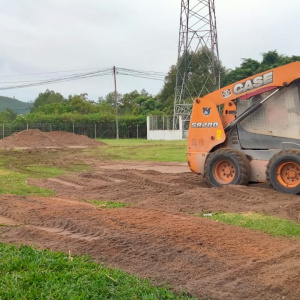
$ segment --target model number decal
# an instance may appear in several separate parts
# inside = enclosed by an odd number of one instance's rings
[[[219,125],[219,123],[217,122],[195,122],[191,124],[192,128],[217,128]]]
[[[231,97],[232,93],[231,95],[231,90],[229,89],[222,91],[222,95],[223,99],[225,99],[229,97]]]

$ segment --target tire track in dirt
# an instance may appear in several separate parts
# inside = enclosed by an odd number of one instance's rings
[[[93,235],[89,234],[87,234],[85,230],[80,230],[75,226],[70,226],[66,225],[62,226],[62,224],[55,224],[46,227],[44,226],[25,225],[21,223],[14,220],[14,219],[2,216],[0,216],[0,224],[4,226],[23,226],[24,228],[41,230],[46,232],[64,236],[74,239],[90,241],[97,240],[100,233],[98,232]],[[67,229],[65,228],[69,228],[69,230]]]
[[[0,197],[0,216],[4,212],[16,221],[25,220],[23,226],[8,228],[2,234],[3,241],[23,243],[67,252],[71,250],[73,254],[87,253],[95,259],[144,277],[150,277],[160,283],[167,280],[175,290],[181,287],[198,296],[210,295],[218,299],[280,299],[284,296],[294,299],[300,295],[299,288],[292,289],[286,288],[286,277],[290,281],[289,286],[294,286],[298,278],[295,274],[300,270],[299,263],[294,265],[295,271],[289,273],[282,279],[278,278],[275,286],[273,282],[273,275],[279,272],[283,266],[289,266],[299,258],[299,242],[273,238],[265,234],[183,214],[137,208],[128,208],[113,210],[99,210],[91,205],[66,199],[30,197]]]
[[[276,238],[258,232],[227,225],[178,212],[194,213],[223,211],[238,212],[256,211],[298,220],[300,209],[300,197],[280,194],[263,186],[255,185],[247,187],[237,186],[229,186],[221,188],[209,188],[200,176],[192,173],[161,173],[157,171],[134,170],[135,164],[143,168],[141,163],[126,163],[132,167],[127,169],[122,168],[108,169],[112,165],[116,166],[118,163],[93,160],[92,172],[57,177],[60,182],[44,179],[40,180],[30,179],[30,184],[54,189],[59,197],[42,198],[35,197],[0,196],[0,214],[23,224],[19,226],[2,228],[2,239],[7,242],[22,243],[67,252],[71,250],[72,254],[88,254],[96,260],[143,277],[149,277],[159,284],[167,281],[176,290],[183,289],[200,297],[208,295],[217,299],[300,299],[299,281],[300,267],[300,242]],[[77,201],[75,199],[95,199],[132,203],[135,207],[113,210],[99,210],[90,204]],[[71,184],[81,186],[74,188]]]
[[[64,185],[75,188],[82,188],[83,186],[84,185],[80,185],[76,183],[70,182],[70,180],[64,180],[58,178],[58,177],[56,178],[48,178],[49,182],[50,181]]]
[[[59,179],[73,184],[82,186],[82,189],[75,189],[70,186],[57,184],[46,179],[39,180],[33,179],[28,180],[30,184],[55,190],[59,197],[83,199],[105,200],[130,203],[138,207],[176,212],[196,213],[225,211],[230,212],[245,212],[254,211],[292,219],[298,221],[300,218],[300,199],[298,196],[281,194],[268,188],[264,185],[261,187],[255,185],[247,187],[243,186],[228,186],[220,188],[209,188],[200,176],[193,173],[160,173],[156,171],[120,170],[99,169],[95,166],[93,172],[79,174],[76,176],[60,176]]]

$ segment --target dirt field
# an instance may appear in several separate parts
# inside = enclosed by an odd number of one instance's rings
[[[0,196],[0,222],[11,226],[1,227],[1,238],[2,242],[21,243],[38,247],[80,254],[88,253],[95,260],[140,276],[150,278],[157,284],[167,283],[176,291],[182,289],[202,299],[300,299],[300,241],[283,238],[275,238],[263,233],[236,227],[194,216],[194,213],[223,211],[232,212],[255,211],[300,221],[300,197],[276,193],[265,185],[233,186],[218,188],[208,188],[205,182],[198,176],[190,172],[185,163],[165,163],[107,162],[86,158],[86,162],[92,166],[91,171],[87,173],[80,173],[48,179],[29,179],[29,185],[51,188],[56,191],[57,196],[49,198],[5,195]],[[83,201],[94,199],[132,203],[131,207],[116,209],[100,209]],[[68,159],[77,159],[74,151]]]

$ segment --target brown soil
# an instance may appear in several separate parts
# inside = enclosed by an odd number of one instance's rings
[[[276,238],[260,232],[228,225],[195,216],[194,213],[223,211],[234,212],[255,211],[298,221],[300,214],[300,197],[277,193],[262,184],[246,186],[229,186],[221,188],[209,188],[202,178],[190,172],[186,164],[175,163],[106,162],[85,158],[92,168],[88,173],[72,174],[49,179],[29,179],[29,184],[54,189],[58,196],[48,198],[5,195],[0,196],[0,222],[9,225],[1,228],[1,238],[3,242],[19,243],[68,252],[70,250],[72,254],[89,254],[92,258],[109,266],[120,268],[130,273],[150,278],[157,284],[168,283],[176,291],[182,289],[200,298],[221,299],[300,299],[299,277],[300,273],[300,239]],[[96,199],[132,203],[131,207],[116,209],[100,209],[84,201]]]
[[[97,147],[106,144],[100,141],[93,140],[83,135],[74,134],[69,132],[58,131],[48,132],[42,132],[37,129],[31,129],[15,133],[10,136],[0,140],[0,148],[9,149],[13,149],[20,148],[24,149],[29,148],[69,148],[74,147],[78,148],[89,147]]]

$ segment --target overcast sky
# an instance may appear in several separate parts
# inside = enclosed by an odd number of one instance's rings
[[[5,77],[3,76],[53,72],[71,70],[84,70],[116,67],[140,70],[163,72],[167,73],[171,65],[176,63],[178,46],[180,8],[181,0],[9,0],[0,0],[1,7],[0,16],[0,87],[9,84],[4,82],[16,82],[46,78],[41,76]],[[228,68],[239,66],[243,58],[250,58],[261,60],[261,53],[277,49],[280,54],[293,55],[300,55],[300,41],[298,32],[300,27],[300,0],[215,0],[220,58],[224,66]],[[40,92],[44,92],[47,88],[61,93],[66,97],[70,94],[88,93],[88,99],[97,100],[99,96],[104,96],[114,89],[112,75],[104,77],[100,77],[28,88],[0,91],[0,95],[14,97],[22,101],[34,100]],[[125,76],[117,76],[118,92],[124,94],[135,89],[139,91],[144,88],[151,94],[157,94],[163,86],[163,81],[156,81]],[[48,74],[52,77],[64,74]]]

